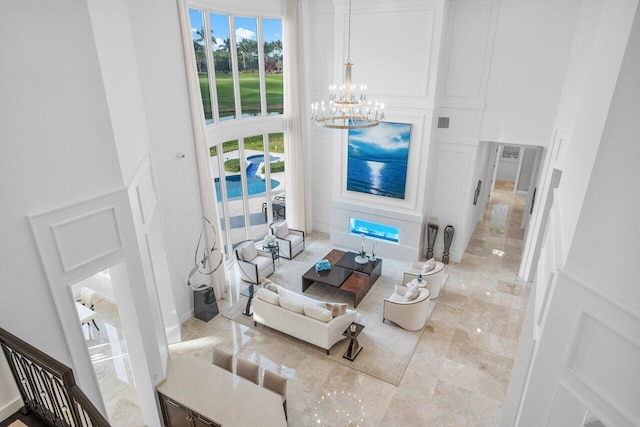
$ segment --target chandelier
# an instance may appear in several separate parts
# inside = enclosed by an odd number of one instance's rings
[[[317,126],[334,129],[357,129],[374,127],[384,120],[384,104],[367,100],[366,92],[367,88],[365,84],[358,87],[351,82],[351,69],[353,65],[350,55],[351,17],[351,0],[349,0],[347,58],[345,65],[344,82],[340,87],[334,84],[329,86],[329,99],[327,103],[323,101],[320,103],[316,102],[311,104],[311,117]]]

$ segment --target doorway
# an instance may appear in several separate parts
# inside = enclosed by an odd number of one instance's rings
[[[107,269],[69,286],[78,315],[78,320],[81,324],[83,338],[102,397],[110,424],[116,426],[144,426],[126,340],[123,331],[114,290],[110,269]]]

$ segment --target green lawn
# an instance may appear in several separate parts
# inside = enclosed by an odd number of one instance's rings
[[[269,134],[269,151],[272,153],[284,153],[284,133],[275,133],[273,134]],[[263,151],[262,135],[255,136],[244,138],[244,144],[245,150],[250,150]],[[223,152],[229,152],[238,150],[238,140],[234,140],[223,143]],[[217,155],[216,147],[211,147],[210,152],[211,156]]]
[[[239,73],[240,86],[241,110],[245,113],[260,113],[260,105],[259,74],[255,73]],[[218,98],[221,117],[233,116],[235,112],[234,92],[232,74],[228,73],[218,73],[216,76],[216,87]],[[268,112],[277,111],[282,111],[283,105],[283,74],[267,74],[265,79],[267,98],[267,106]],[[199,73],[199,79],[206,119],[212,118],[211,113],[208,76],[207,73]]]

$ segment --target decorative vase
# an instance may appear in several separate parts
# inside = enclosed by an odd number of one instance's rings
[[[374,262],[378,259],[376,258],[375,254],[372,254],[370,258],[369,257],[369,261]]]
[[[454,226],[449,225],[444,228],[444,250],[442,260],[443,264],[449,264],[449,257],[450,249],[452,242],[454,234]]]
[[[354,260],[356,263],[360,264],[364,264],[368,263],[369,260],[367,256],[363,257],[359,255],[357,255]]]
[[[428,222],[427,231],[427,239],[428,245],[426,257],[427,260],[433,258],[433,254],[437,233],[438,233],[439,225],[438,219],[434,217],[431,217]]]

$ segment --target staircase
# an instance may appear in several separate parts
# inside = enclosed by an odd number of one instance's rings
[[[24,403],[24,410],[34,415],[47,425],[66,427],[95,427],[110,426],[108,422],[75,383],[73,372],[70,368],[6,331],[0,327],[0,344],[10,368]]]

